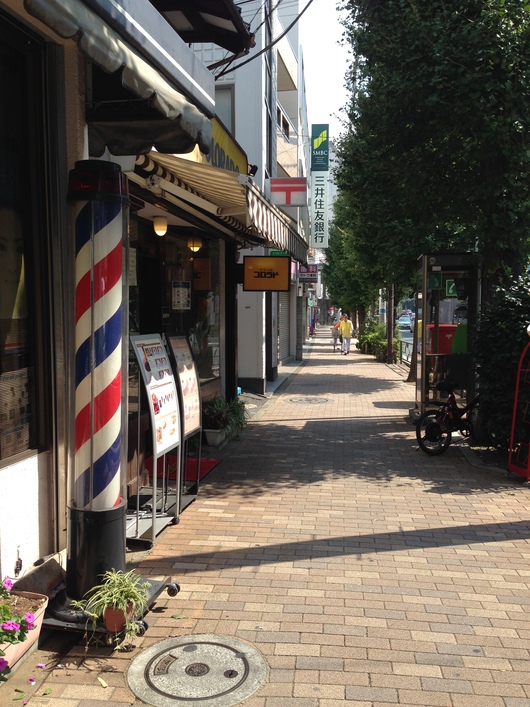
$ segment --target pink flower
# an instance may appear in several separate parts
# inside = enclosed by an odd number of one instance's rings
[[[3,581],[3,585],[6,590],[11,590],[13,583],[8,577],[5,577]]]
[[[14,621],[9,621],[2,624],[2,628],[6,631],[18,631],[20,628],[20,624]]]
[[[36,682],[35,678],[29,678],[27,681],[29,684],[34,685]]]
[[[8,661],[4,659],[6,658],[0,657],[0,672],[4,671],[7,667],[8,669]]]
[[[41,669],[45,669],[46,668],[46,664],[42,663],[38,663],[37,666],[37,668]]]
[[[28,624],[31,623],[33,624],[35,620],[35,618],[34,614],[30,613],[26,613],[24,616],[24,618]]]

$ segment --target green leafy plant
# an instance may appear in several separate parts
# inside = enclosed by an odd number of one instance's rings
[[[247,425],[248,413],[246,409],[245,403],[237,398],[232,399],[228,404],[229,428],[229,433],[232,435],[237,436],[242,429]]]
[[[510,287],[497,289],[491,301],[485,304],[479,317],[477,328],[472,338],[473,352],[477,366],[479,387],[481,394],[481,401],[479,415],[480,431],[484,426],[496,446],[507,449],[509,445],[518,366],[520,357],[528,342],[527,328],[530,322],[530,275],[526,274],[512,282]],[[527,440],[526,424],[515,430],[515,439],[520,441]],[[522,403],[521,395],[525,392],[520,390],[520,403]]]
[[[386,324],[373,320],[369,320],[363,330],[358,333],[357,348],[365,353],[371,354],[375,356],[377,360],[382,362],[386,361],[388,344],[387,339]],[[397,339],[393,338],[393,351],[397,351]]]
[[[205,403],[202,410],[202,421],[203,429],[218,430],[224,430],[229,436],[237,436],[247,423],[247,413],[244,402],[236,398],[230,401],[227,400],[223,397],[219,397]]]
[[[104,620],[108,608],[122,611],[124,616],[124,627],[121,632],[122,640],[118,642],[116,647],[121,650],[126,650],[128,645],[139,632],[140,627],[136,619],[144,613],[147,607],[148,595],[150,584],[132,570],[128,572],[111,569],[104,573],[101,584],[94,587],[87,592],[82,600],[71,602],[72,608],[80,609],[88,616],[94,631],[98,620]]]

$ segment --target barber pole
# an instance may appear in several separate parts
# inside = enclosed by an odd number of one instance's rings
[[[122,295],[122,204],[102,201],[89,201],[81,205],[76,221],[76,316],[75,339],[76,350],[75,383],[75,485],[74,496],[77,507],[95,510],[104,510],[120,504],[121,390],[122,326],[121,317]]]
[[[75,418],[73,467],[69,476],[69,535],[67,565],[67,586],[69,595],[77,599],[98,582],[102,573],[108,569],[125,569],[125,507],[122,491],[124,484],[122,462],[126,440],[122,409],[124,352],[126,348],[123,343],[124,315],[127,311],[123,298],[123,245],[128,215],[127,181],[117,164],[94,160],[77,162],[70,175],[69,200],[75,204]]]

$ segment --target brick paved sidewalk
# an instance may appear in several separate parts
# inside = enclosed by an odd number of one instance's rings
[[[140,573],[158,578],[173,575],[183,587],[175,599],[162,595],[146,618],[150,627],[132,655],[74,648],[53,668],[54,655],[42,649],[0,691],[0,704],[8,704],[28,673],[39,673],[29,704],[59,707],[99,707],[103,702],[118,707],[136,703],[124,675],[137,651],[170,636],[210,633],[248,641],[262,653],[268,665],[267,682],[243,704],[247,707],[389,707],[395,705],[430,707],[530,707],[529,643],[530,633],[530,530],[529,489],[500,471],[472,466],[455,445],[440,457],[431,458],[418,451],[408,413],[413,404],[414,386],[405,382],[405,369],[376,363],[373,358],[354,351],[347,357],[333,352],[328,328],[321,328],[308,349],[307,360],[254,415],[247,430],[218,453],[223,462],[207,477],[197,500],[183,513],[179,525],[167,528],[140,564]],[[40,660],[50,663],[42,672],[33,667]]]

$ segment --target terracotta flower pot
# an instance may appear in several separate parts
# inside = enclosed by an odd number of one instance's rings
[[[123,611],[120,609],[112,607],[107,607],[104,616],[105,626],[108,631],[114,633],[120,633],[125,629],[126,621],[126,617]],[[129,604],[127,610],[127,617],[130,618],[132,614],[132,604]]]

